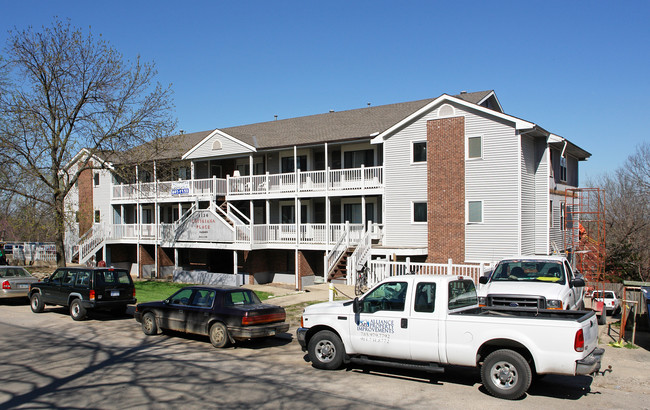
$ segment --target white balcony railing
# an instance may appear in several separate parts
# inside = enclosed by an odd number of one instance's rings
[[[231,177],[224,179],[214,178],[190,180],[149,182],[145,183],[113,185],[112,190],[112,200],[134,200],[141,199],[146,200],[180,198],[187,198],[223,196],[260,195],[293,193],[320,192],[330,191],[334,192],[383,188],[383,166],[339,170],[301,171],[289,173]]]
[[[121,185],[114,185],[112,191],[112,199],[134,200],[139,199],[147,199],[152,200],[156,198],[160,199],[190,197],[202,197],[225,196],[227,189],[227,179],[210,178],[203,179],[172,181],[163,181]]]
[[[365,167],[352,169],[309,171],[299,171],[294,173],[270,174],[250,176],[228,177],[228,190],[227,195],[236,195],[271,194],[297,192],[318,192],[348,190],[362,190],[379,188],[383,187],[383,166]]]
[[[329,238],[326,224],[315,224],[307,223],[298,225],[299,236],[296,234],[296,224],[258,224],[252,225],[252,234],[250,225],[240,224],[235,224],[235,243],[251,243],[255,245],[289,244],[331,245],[340,238],[346,228],[346,224],[329,224]],[[173,241],[175,224],[159,224],[157,229],[155,224],[113,224],[108,226],[106,236],[113,240],[124,240],[131,241],[140,239],[145,240]],[[363,224],[349,224],[349,239],[351,243],[358,243],[364,235]],[[156,237],[156,228],[158,231]],[[251,233],[253,237],[251,242]]]

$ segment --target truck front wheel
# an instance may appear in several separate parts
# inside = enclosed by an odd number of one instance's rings
[[[486,389],[495,397],[512,400],[517,399],[523,396],[531,384],[532,374],[530,366],[521,354],[511,350],[505,349],[501,349],[493,352],[487,356],[481,369],[481,376],[482,382]]]
[[[340,368],[343,362],[345,351],[342,341],[336,334],[330,331],[324,330],[315,334],[310,340],[308,344],[308,354],[313,366],[319,369],[330,370],[334,370]]]

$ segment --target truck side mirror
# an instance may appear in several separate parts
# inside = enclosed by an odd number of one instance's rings
[[[583,287],[585,286],[585,282],[584,279],[580,278],[575,278],[570,281],[570,287]]]
[[[360,303],[358,297],[355,297],[353,301],[353,312],[355,313],[359,313],[360,311]]]
[[[487,284],[489,280],[489,277],[485,276],[481,276],[479,279],[479,283],[482,284]]]

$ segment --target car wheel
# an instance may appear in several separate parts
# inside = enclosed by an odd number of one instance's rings
[[[30,302],[31,310],[35,313],[39,313],[43,312],[44,308],[44,304],[41,296],[40,293],[34,293],[31,297]]]
[[[319,369],[330,370],[335,370],[341,367],[345,354],[345,348],[339,336],[332,332],[323,330],[317,333],[310,339],[308,346],[308,354],[313,366]]]
[[[73,320],[78,321],[82,320],[86,318],[86,310],[82,305],[80,299],[75,299],[71,302],[70,307],[70,314]]]
[[[142,328],[143,332],[147,335],[154,335],[158,333],[158,328],[155,316],[152,312],[148,312],[143,315],[142,321]]]
[[[229,337],[228,332],[226,327],[223,323],[219,322],[215,322],[210,328],[209,333],[210,340],[213,346],[217,348],[222,348],[227,346],[229,342]]]
[[[490,394],[499,398],[513,400],[522,397],[530,386],[532,378],[531,369],[527,361],[518,353],[514,351],[506,349],[502,349],[493,352],[486,358],[481,369],[481,378],[483,384]]]

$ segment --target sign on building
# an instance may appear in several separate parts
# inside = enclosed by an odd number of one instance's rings
[[[178,181],[176,182],[172,182],[171,196],[172,195],[180,195],[189,194],[190,192],[190,188],[189,181]]]
[[[232,242],[234,239],[234,231],[231,226],[224,221],[215,214],[209,210],[196,210],[189,218],[179,229],[176,241],[216,242]]]

